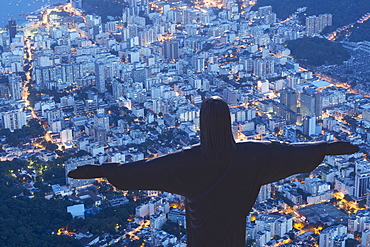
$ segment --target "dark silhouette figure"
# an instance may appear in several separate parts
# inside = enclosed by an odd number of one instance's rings
[[[232,133],[229,108],[225,101],[218,97],[206,98],[202,104],[200,112],[200,134],[201,144],[154,159],[137,161],[125,164],[113,163],[108,163],[101,165],[89,165],[81,166],[70,172],[68,176],[75,179],[106,177],[112,185],[120,189],[131,190],[160,190],[178,194],[186,196],[187,239],[187,246],[194,247],[241,247],[245,245],[246,217],[254,204],[260,188],[262,185],[277,181],[297,173],[308,173],[321,163],[325,155],[334,155],[349,154],[359,151],[358,147],[347,142],[335,142],[331,143],[321,142],[297,144],[263,141],[251,141],[235,143]]]

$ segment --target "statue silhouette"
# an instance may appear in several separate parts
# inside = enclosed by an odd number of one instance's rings
[[[187,243],[189,247],[245,247],[246,217],[254,204],[262,185],[277,181],[297,173],[308,173],[317,167],[322,161],[325,155],[334,155],[349,154],[359,151],[358,147],[347,142],[320,142],[293,144],[265,141],[250,141],[235,143],[231,129],[231,122],[229,109],[227,103],[219,97],[209,97],[202,102],[200,113],[200,144],[158,158],[138,161],[125,164],[115,163],[106,163],[102,165],[83,165],[70,172],[68,176],[76,179],[106,177],[111,184],[120,189],[129,190],[160,190],[186,196]]]

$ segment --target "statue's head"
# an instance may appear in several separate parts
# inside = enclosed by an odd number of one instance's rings
[[[235,141],[232,134],[231,125],[231,120],[229,108],[226,102],[222,98],[214,96],[205,99],[202,103],[200,111],[200,132],[201,146],[202,150],[207,156],[209,158],[216,160],[225,160],[234,152],[235,148]]]

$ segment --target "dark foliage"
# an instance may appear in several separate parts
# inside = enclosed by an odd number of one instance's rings
[[[167,221],[162,227],[162,231],[163,230],[179,238],[181,238],[185,233],[186,235],[186,229],[184,227],[180,226],[176,223],[171,221]]]
[[[40,101],[41,99],[41,93],[35,89],[36,88],[32,85],[28,84],[28,88],[29,94],[27,98],[27,99],[30,103],[31,106],[34,107],[36,102]]]
[[[36,179],[35,186],[41,190],[35,193],[35,197],[31,199],[24,195],[31,194],[23,187],[22,183],[12,176],[12,172],[28,165],[27,161],[15,159],[11,161],[0,162],[0,231],[2,232],[0,239],[1,246],[43,246],[47,247],[62,246],[81,246],[80,242],[71,237],[56,235],[58,229],[63,228],[75,232],[81,230],[89,230],[92,234],[115,233],[126,228],[129,215],[128,211],[133,211],[138,204],[130,205],[126,205],[118,207],[107,207],[94,216],[87,216],[86,220],[80,219],[72,219],[72,216],[67,212],[66,207],[74,204],[73,202],[59,198],[47,200],[43,198],[44,194],[50,191],[50,186],[45,185],[40,179]],[[64,168],[59,164],[51,162],[47,164],[49,168],[42,176],[47,179],[53,179],[52,174],[57,173],[57,176],[62,176],[64,172]],[[37,166],[46,165],[36,159],[34,159],[32,165]]]
[[[355,22],[365,14],[370,12],[370,1],[366,0],[324,0],[326,1],[318,0],[258,0],[256,5],[254,6],[253,10],[257,10],[258,7],[271,5],[274,13],[275,12],[279,18],[284,19],[286,18],[298,9],[296,8],[307,7],[306,16],[317,15],[321,14],[328,13],[332,14],[333,18],[333,28],[326,30],[329,31],[335,30],[335,29]]]
[[[102,21],[105,22],[107,21],[107,16],[114,16],[112,17],[122,16],[122,11],[124,7],[128,7],[124,1],[118,2],[119,1],[105,0],[85,0],[82,5],[82,9],[85,10],[86,15],[87,14],[97,14],[101,16],[102,17]]]
[[[59,146],[49,141],[44,141],[40,144],[46,148],[44,149],[54,152],[58,147]]]
[[[349,37],[349,40],[353,42],[358,42],[363,41],[365,40],[370,41],[370,22],[368,21],[365,22],[361,24],[356,24],[354,28],[350,30],[352,31],[352,33]]]
[[[11,133],[9,129],[2,129],[0,130],[0,134],[1,136],[5,136],[7,139],[7,143],[13,146],[16,146],[25,141],[27,141],[28,142],[30,138],[33,138],[43,136],[45,133],[45,131],[41,125],[41,123],[36,119],[31,119],[28,123],[28,124],[24,126],[20,129],[15,130]]]
[[[293,57],[297,59],[300,63],[313,66],[340,64],[349,59],[350,55],[347,50],[343,48],[341,44],[329,41],[328,40],[315,37],[316,38],[305,38],[294,40],[287,41],[287,47],[291,50]]]
[[[71,215],[66,210],[66,206],[71,205],[71,202],[62,200],[48,200],[41,198],[36,198],[30,199],[26,197],[19,198],[2,198],[0,205],[0,229],[2,233],[0,236],[0,242],[5,246],[81,246],[78,241],[73,238],[52,234],[72,220]]]

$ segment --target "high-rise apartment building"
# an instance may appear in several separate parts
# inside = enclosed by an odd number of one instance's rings
[[[99,126],[107,131],[109,131],[109,116],[105,113],[99,113],[94,115],[94,126]]]
[[[275,22],[276,22],[276,14],[272,12],[272,6],[262,6],[264,7],[259,7],[258,10],[257,15],[260,17],[264,18],[264,24],[271,24]]]
[[[101,61],[97,61],[95,64],[96,83],[96,87],[97,87],[99,93],[104,93],[106,88],[105,87],[105,67],[106,67]]]
[[[332,226],[323,230],[320,234],[319,241],[319,246],[322,247],[328,247],[337,246],[335,245],[334,244],[334,238],[342,235],[347,233],[347,227],[343,225],[340,225],[336,226]]]
[[[94,131],[94,141],[95,141],[102,145],[105,145],[107,141],[107,130],[101,126],[95,126]]]
[[[12,20],[9,20],[8,24],[8,28],[9,32],[10,41],[11,43],[14,37],[15,39],[15,36],[17,32],[16,21],[15,19],[10,19]]]
[[[197,72],[203,72],[205,68],[204,65],[205,67],[205,59],[201,56],[195,56],[193,62],[194,60],[194,65],[196,73]]]
[[[330,26],[332,26],[332,15],[330,14],[324,14],[317,16],[315,15],[306,17],[306,35],[309,36],[313,36],[316,34],[318,34],[323,31],[325,27]]]
[[[280,103],[289,109],[295,112],[297,112],[297,95],[296,91],[290,88],[286,88],[280,91]]]
[[[74,82],[74,73],[72,64],[62,64],[61,68],[62,76],[62,81],[67,85],[69,85]]]
[[[171,60],[178,59],[179,57],[179,45],[178,41],[174,40],[166,40],[164,43],[164,57],[167,59]]]
[[[275,66],[274,60],[268,59],[255,59],[253,63],[253,74],[261,78],[266,78],[267,75],[275,72],[274,66]]]
[[[300,113],[302,116],[309,115],[315,115],[317,119],[318,118],[321,118],[322,112],[321,96],[320,92],[319,92],[314,89],[308,88],[310,89],[305,89],[303,93],[300,96],[300,105],[301,103]]]
[[[22,80],[21,76],[17,76],[13,75],[14,76],[10,76],[9,79],[10,95],[11,99],[16,100],[18,100],[22,98],[21,94],[22,90]]]
[[[367,161],[363,160],[364,161],[357,161],[355,165],[355,181],[354,188],[355,186],[354,196],[358,199],[365,198],[367,194],[370,187],[370,169],[369,165]]]
[[[9,128],[7,129],[13,130],[22,128],[26,123],[26,113],[20,109],[14,109],[16,110],[12,110],[5,112],[3,112],[2,116],[4,130],[5,129]]]
[[[360,246],[370,246],[370,229],[366,229],[362,231],[362,240],[361,244],[363,244]]]
[[[113,97],[117,99],[117,98],[125,96],[124,95],[125,89],[124,85],[120,81],[114,80],[112,83],[112,87]]]
[[[307,115],[303,117],[303,133],[306,135],[310,136],[316,134],[316,119],[315,115]]]
[[[261,202],[267,200],[271,198],[271,184],[264,184],[266,185],[262,185],[261,187],[256,201],[259,202]]]

